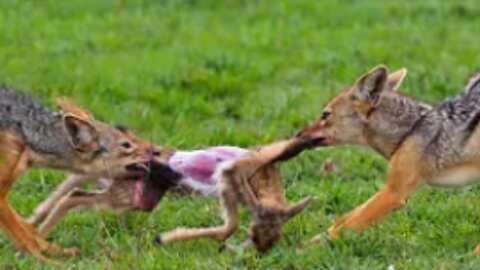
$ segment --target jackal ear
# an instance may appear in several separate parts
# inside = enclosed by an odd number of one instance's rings
[[[395,91],[398,90],[404,79],[407,73],[407,69],[405,67],[394,72],[389,74],[387,81],[386,89]]]
[[[383,90],[385,90],[388,76],[388,71],[386,67],[382,65],[380,65],[361,77],[357,82],[355,86],[354,98],[358,100],[366,103],[373,107],[377,105],[380,99],[380,96]]]
[[[86,121],[91,120],[93,120],[93,116],[86,110],[77,105],[72,99],[65,97],[60,97],[56,99],[57,106],[62,110],[62,113],[67,114],[75,115],[78,118]]]
[[[469,93],[475,92],[479,93],[480,91],[480,73],[476,74],[474,74],[474,75],[470,77],[469,81],[465,89],[466,92]]]
[[[300,201],[294,204],[289,206],[284,212],[284,222],[286,222],[303,211],[310,202],[312,199],[312,197],[311,196],[307,196]]]
[[[65,114],[63,117],[63,124],[69,141],[73,148],[79,151],[86,152],[92,150],[96,148],[98,141],[98,133],[94,126],[93,127],[91,123],[80,118],[75,115],[69,114]]]

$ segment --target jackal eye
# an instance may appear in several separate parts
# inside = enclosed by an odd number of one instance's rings
[[[331,112],[329,111],[323,111],[320,118],[322,119],[320,120],[326,120],[331,114]]]
[[[154,156],[159,157],[161,155],[161,151],[157,149],[154,149],[152,153],[153,155]]]
[[[123,142],[121,145],[122,147],[126,149],[130,149],[132,146],[132,144],[131,143],[126,141],[127,142]]]

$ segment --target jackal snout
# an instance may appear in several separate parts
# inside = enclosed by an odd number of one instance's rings
[[[154,146],[149,149],[151,157],[148,165],[150,169],[149,170],[150,178],[156,181],[166,181],[172,184],[176,185],[181,180],[182,176],[181,174],[173,170],[168,164],[168,160],[174,152],[174,150],[170,148],[159,146]]]
[[[144,143],[143,142],[141,152],[143,153],[144,159],[142,162],[129,164],[127,167],[130,171],[145,171],[149,172],[152,170],[156,170],[158,173],[159,168],[169,168],[168,163],[169,158],[172,156],[175,151],[171,148],[160,146],[154,146]]]
[[[296,134],[295,135],[296,138],[301,139],[307,142],[312,147],[328,146],[328,141],[326,136],[322,133],[320,124],[316,122],[311,124]]]

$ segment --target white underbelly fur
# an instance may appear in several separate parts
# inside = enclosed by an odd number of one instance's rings
[[[223,171],[226,170],[231,169],[235,163],[235,159],[233,160],[225,161],[219,164],[216,168],[212,176],[212,180],[213,180],[211,184],[200,181],[195,179],[189,178],[183,178],[180,183],[189,187],[205,195],[211,196],[218,197],[218,192],[222,183],[221,179]]]
[[[438,174],[434,177],[428,180],[427,183],[431,185],[445,187],[460,187],[470,185],[480,181],[480,169],[472,167],[459,167],[457,168],[453,168],[442,172]]]
[[[214,184],[216,185],[207,184],[191,178],[183,178],[180,183],[180,184],[185,185],[192,189],[201,193],[205,195],[212,196],[216,197],[218,193],[218,183]]]

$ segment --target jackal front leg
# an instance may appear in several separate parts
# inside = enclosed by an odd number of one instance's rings
[[[50,213],[55,205],[65,196],[77,187],[81,186],[85,183],[95,180],[85,175],[70,175],[67,179],[63,181],[49,197],[45,200],[35,209],[33,214],[28,218],[28,222],[35,225],[44,220],[46,216]]]
[[[237,208],[236,195],[231,182],[231,178],[228,177],[221,171],[219,182],[219,199],[224,212],[224,216],[225,222],[223,226],[206,228],[187,229],[181,228],[158,235],[154,241],[158,244],[163,244],[171,242],[188,240],[203,237],[209,237],[219,241],[224,241],[229,238],[238,227],[238,213]]]
[[[429,166],[423,163],[419,149],[413,141],[407,141],[397,153],[392,157],[385,187],[366,202],[341,218],[327,231],[331,238],[337,238],[343,229],[350,229],[359,232],[371,225],[394,210],[401,208],[406,204],[408,198],[421,184],[425,176],[425,169]]]

